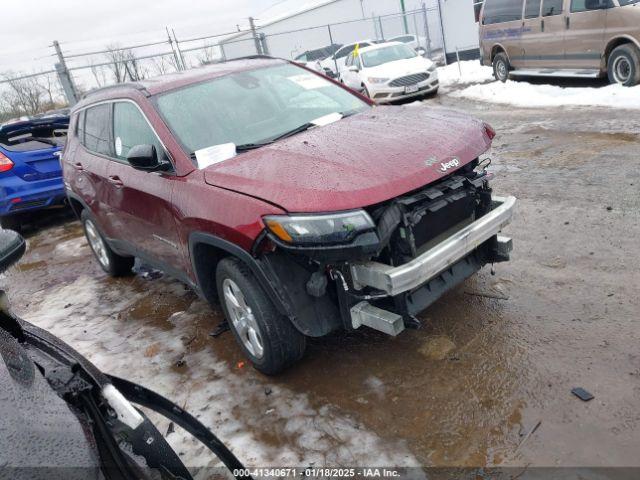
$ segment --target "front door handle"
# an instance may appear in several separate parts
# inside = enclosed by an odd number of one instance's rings
[[[567,16],[566,19],[566,29],[570,29],[570,17]]]
[[[545,22],[543,19],[541,22],[541,31],[544,32],[545,30]]]
[[[116,176],[110,176],[108,179],[109,183],[113,185],[118,188],[123,187],[124,185],[120,178]]]
[[[73,166],[77,171],[82,172],[84,169],[82,164],[80,163],[77,163],[73,164]]]

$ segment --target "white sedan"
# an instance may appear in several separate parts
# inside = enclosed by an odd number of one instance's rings
[[[398,42],[390,42],[360,49],[350,54],[346,63],[346,67],[341,76],[341,81],[349,87],[362,92],[369,97],[379,103],[395,101],[417,96],[437,93],[439,86],[439,82],[435,64],[430,60],[421,56],[408,46]]]

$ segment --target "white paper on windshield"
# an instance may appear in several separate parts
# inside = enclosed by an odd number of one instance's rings
[[[343,118],[342,114],[336,112],[336,113],[329,114],[311,121],[311,123],[317,126],[322,127],[338,121],[342,119]]]
[[[294,82],[303,88],[307,90],[311,90],[326,87],[329,82],[321,77],[317,75],[309,73],[297,75],[296,76],[288,77],[288,79]]]
[[[237,155],[235,143],[225,143],[199,150],[195,152],[196,159],[199,169],[203,169],[215,164],[219,163],[232,158]]]

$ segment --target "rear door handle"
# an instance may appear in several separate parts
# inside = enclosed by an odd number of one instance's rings
[[[76,163],[72,165],[77,171],[81,171],[80,172],[84,170],[83,165],[80,163]]]
[[[123,183],[118,176],[109,176],[108,179],[109,183],[113,185],[118,188],[123,187],[124,184]]]
[[[544,32],[545,30],[545,22],[543,19],[541,22],[541,31]]]
[[[570,17],[567,16],[566,19],[566,29],[570,29]]]

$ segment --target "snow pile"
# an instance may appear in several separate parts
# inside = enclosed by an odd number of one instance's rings
[[[611,85],[599,88],[587,87],[580,88],[576,87],[565,88],[554,85],[536,85],[521,81],[509,81],[504,84],[497,82],[486,84],[472,85],[462,90],[451,92],[451,96],[495,103],[512,105],[522,107],[590,106],[632,109],[640,109],[640,86],[630,88],[617,85]]]
[[[532,84],[523,80],[519,81],[510,80],[505,83],[495,81],[491,67],[483,66],[476,60],[452,64],[438,69],[441,86],[445,89],[447,94],[453,97],[464,98],[485,102],[534,108],[545,107],[583,106],[633,109],[640,109],[640,86],[630,88],[617,85],[611,85],[603,87],[565,87],[549,84]],[[549,82],[558,82],[556,78]]]
[[[460,85],[464,85],[494,81],[493,72],[491,67],[482,66],[477,59],[472,61],[463,61],[458,64],[457,62],[443,67],[438,68],[438,75],[441,87],[455,87]]]

